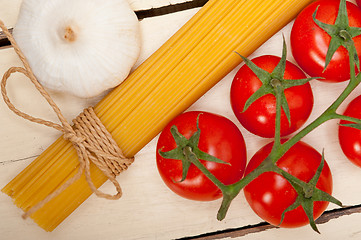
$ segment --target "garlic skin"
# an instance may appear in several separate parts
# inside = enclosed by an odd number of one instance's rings
[[[45,87],[53,90],[67,93],[84,98],[94,97],[105,91],[118,85],[128,76],[140,53],[140,35],[139,22],[134,12],[126,0],[24,0],[21,6],[19,16],[13,31],[13,35],[17,43],[29,62],[31,68],[40,83]]]

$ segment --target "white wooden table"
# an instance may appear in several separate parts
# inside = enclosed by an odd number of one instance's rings
[[[333,121],[323,125],[303,139],[320,151],[324,148],[326,157],[334,177],[334,196],[351,208],[340,210],[332,204],[322,218],[326,223],[319,224],[321,235],[317,234],[308,226],[297,229],[276,229],[266,224],[252,212],[241,193],[234,201],[225,220],[220,222],[216,220],[216,214],[221,200],[210,202],[196,202],[180,198],[169,190],[163,183],[157,171],[155,161],[155,152],[156,138],[137,154],[135,163],[125,172],[118,177],[124,193],[119,201],[109,201],[92,196],[51,233],[45,232],[30,220],[22,220],[21,210],[14,206],[11,199],[6,194],[0,193],[0,239],[55,239],[85,239],[89,240],[102,239],[171,239],[189,237],[212,239],[232,237],[239,239],[325,239],[361,239],[361,169],[353,166],[343,155],[337,141],[337,122]],[[0,189],[4,186],[53,142],[60,136],[57,131],[25,121],[9,111],[0,99]],[[143,18],[140,22],[143,39],[142,52],[137,65],[143,61],[200,9],[194,8],[160,16]],[[255,137],[242,128],[234,116],[229,103],[229,91],[231,82],[237,68],[205,95],[191,106],[190,110],[204,110],[224,115],[236,123],[244,135],[248,149],[248,159],[262,146],[271,140]],[[11,99],[18,108],[35,116],[56,121],[55,116],[27,79],[18,74],[12,78],[7,88]],[[315,81],[311,83],[315,97],[315,105],[310,121],[319,115],[342,90],[345,84],[326,84]],[[53,97],[69,121],[79,114],[82,109],[96,103],[102,96],[92,99],[79,99],[56,93],[52,93]],[[290,23],[249,57],[267,54],[281,55],[282,32],[289,42]],[[21,0],[0,0],[0,17],[10,28],[15,24]],[[185,0],[129,0],[134,10],[139,11],[185,2]],[[11,47],[1,47],[0,52],[0,72],[1,76],[10,66],[20,66],[20,62]],[[114,187],[109,183],[102,185],[102,190],[112,192]],[[361,88],[358,88],[351,97],[361,94]],[[289,50],[288,59],[294,61]]]

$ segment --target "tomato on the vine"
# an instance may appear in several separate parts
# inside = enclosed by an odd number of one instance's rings
[[[317,25],[313,19],[313,15],[317,8],[316,19],[327,24],[334,24],[338,14],[340,0],[319,0],[305,7],[297,17],[292,27],[290,41],[291,39],[291,47],[294,58],[300,67],[308,74],[313,77],[322,77],[321,81],[332,82],[342,82],[350,79],[350,72],[349,55],[345,47],[343,46],[338,47],[325,70],[326,57],[330,43],[331,37],[327,32]],[[349,26],[354,27],[361,27],[361,10],[354,4],[348,1],[346,5],[349,23]],[[361,53],[361,37],[360,35],[353,38],[357,54],[360,59]]]
[[[347,126],[343,126],[343,124],[352,124],[352,122],[341,120],[339,128],[339,142],[342,149],[347,158],[353,163],[361,168],[361,130],[351,127]],[[343,115],[355,118],[361,119],[361,95],[351,101],[347,107]]]
[[[274,137],[275,131],[276,105],[276,99],[274,95],[268,94],[261,97],[251,104],[246,111],[243,111],[247,100],[260,88],[262,84],[260,80],[252,70],[247,65],[243,65],[239,70],[235,76],[231,86],[231,91],[230,95],[232,108],[237,118],[243,126],[250,132],[259,136],[269,138]],[[289,135],[301,127],[309,117],[313,107],[313,94],[309,83],[289,88],[284,91],[290,111],[290,124],[283,110],[281,114],[281,136]],[[272,72],[280,61],[280,57],[268,55],[264,55],[251,60],[254,64],[270,73]],[[306,77],[302,70],[292,63],[287,60],[284,75],[284,79],[302,79]]]
[[[178,159],[171,159],[162,157],[160,152],[165,153],[175,149],[178,147],[171,130],[173,126],[173,134],[175,133],[182,138],[189,140],[194,136],[199,136],[199,140],[196,146],[190,146],[195,154],[197,149],[218,159],[226,163],[212,162],[199,157],[201,163],[216,177],[224,184],[231,184],[240,180],[243,176],[246,163],[246,148],[244,139],[242,134],[236,125],[230,120],[222,116],[206,112],[192,111],[183,113],[175,118],[164,128],[159,137],[157,145],[157,165],[160,175],[167,186],[173,191],[184,198],[202,201],[208,201],[217,199],[222,196],[221,190],[198,169],[194,164],[190,164],[186,177],[183,180],[183,170],[186,164]],[[199,121],[199,129],[197,128],[197,118]],[[188,143],[183,145],[189,146],[193,143]],[[181,148],[179,153],[184,154]],[[199,131],[199,135],[197,135],[197,129]],[[187,156],[179,156],[182,158]],[[175,131],[175,126],[178,132]]]
[[[252,181],[244,188],[244,192],[246,199],[253,210],[259,217],[273,225],[277,226],[280,224],[282,213],[290,206],[294,203],[298,195],[294,188],[285,178],[278,174],[273,172],[265,172]],[[299,141],[292,147],[277,161],[276,165],[285,171],[305,182],[310,181],[315,174],[321,162],[322,158],[321,154],[304,142]],[[285,213],[285,216],[280,226],[283,227],[297,227],[309,224],[308,218],[301,206],[296,207],[298,208]],[[329,194],[332,192],[332,176],[329,167],[324,160],[324,165],[316,185],[317,188]],[[272,149],[273,143],[269,143],[259,150],[251,159],[246,169],[245,176],[253,170],[268,156]],[[324,212],[328,205],[327,201],[314,201],[313,214],[315,220]]]

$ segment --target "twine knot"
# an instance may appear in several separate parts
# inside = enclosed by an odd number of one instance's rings
[[[68,132],[63,135],[63,138],[73,143],[76,143],[78,145],[85,141],[87,139],[84,136],[78,135],[74,132]]]
[[[25,67],[10,67],[4,74],[1,83],[1,92],[5,102],[9,108],[16,114],[30,121],[48,126],[63,132],[63,138],[70,141],[73,145],[77,152],[79,161],[79,170],[75,176],[70,179],[40,202],[27,211],[23,216],[25,218],[44,206],[48,202],[59,194],[77,180],[84,174],[91,190],[99,197],[110,199],[119,199],[122,194],[120,186],[115,178],[134,161],[133,157],[129,158],[125,156],[103,124],[96,114],[93,108],[86,108],[77,118],[73,120],[73,127],[68,123],[58,107],[44,88],[38,81],[32,71],[25,57],[18,46],[13,37],[0,19],[0,27],[11,43],[15,51]],[[7,81],[11,74],[16,72],[21,73],[28,77],[42,96],[45,98],[56,114],[61,123],[59,124],[49,121],[33,117],[18,110],[11,102],[7,95],[6,86]],[[94,163],[109,179],[115,186],[117,193],[114,195],[107,194],[100,191],[94,186],[90,176],[90,162]]]

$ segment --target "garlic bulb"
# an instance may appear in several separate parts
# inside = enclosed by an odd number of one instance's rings
[[[36,77],[44,87],[54,90],[69,93],[79,97],[92,97],[118,85],[128,76],[140,53],[140,32],[138,19],[126,0],[24,0],[21,6],[19,16],[13,31],[14,38],[26,57]]]

